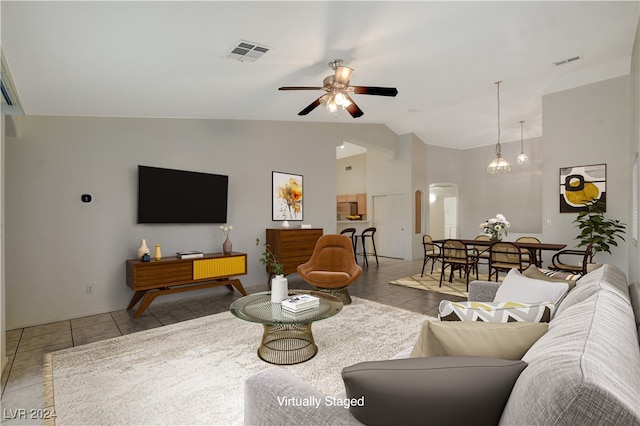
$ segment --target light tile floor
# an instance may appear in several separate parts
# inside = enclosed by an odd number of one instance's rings
[[[139,319],[133,319],[133,311],[123,310],[20,329],[12,330],[6,332],[8,366],[2,376],[1,384],[2,426],[43,424],[42,415],[48,415],[53,407],[46,407],[44,392],[44,353],[90,343],[226,311],[232,302],[240,296],[237,292],[232,293],[223,287],[211,289],[206,295],[163,303],[161,298],[152,304]],[[364,267],[362,276],[348,288],[351,295],[417,312],[435,316],[441,299],[455,300],[455,297],[388,284],[392,280],[420,273],[423,261],[406,261],[379,257],[380,265],[376,265],[374,258],[369,258],[369,267]],[[310,288],[296,274],[289,277],[290,288]],[[267,290],[266,285],[247,288],[249,293]]]

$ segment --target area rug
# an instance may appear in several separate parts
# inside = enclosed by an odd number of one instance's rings
[[[263,330],[262,325],[243,321],[227,312],[60,351],[48,354],[45,368],[47,376],[46,392],[48,401],[55,407],[55,425],[240,425],[243,421],[243,400],[244,380],[251,375],[272,366],[259,359],[256,353]],[[282,367],[330,396],[344,390],[340,374],[343,367],[369,360],[385,360],[416,342],[423,321],[434,318],[354,297],[353,302],[333,317],[313,324],[313,334],[319,349],[317,356],[304,363]]]
[[[441,271],[439,269],[430,274],[426,272],[423,277],[419,274],[391,281],[390,284],[403,286],[413,288],[441,293],[449,295],[462,297],[466,298],[468,295],[466,281],[464,277],[460,278],[458,274],[454,274],[451,284],[448,280],[449,271],[447,270],[441,287],[440,280]],[[487,274],[479,273],[478,280],[488,280]],[[475,274],[471,274],[470,281],[475,280]]]

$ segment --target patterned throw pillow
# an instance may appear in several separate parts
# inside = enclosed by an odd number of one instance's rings
[[[455,302],[444,300],[439,304],[439,319],[442,321],[475,321],[505,323],[510,322],[549,322],[555,309],[555,305],[549,302],[533,303],[507,302]]]

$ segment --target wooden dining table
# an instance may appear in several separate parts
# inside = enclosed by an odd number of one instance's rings
[[[556,251],[563,250],[567,244],[553,243],[520,242],[508,241],[516,245],[520,248],[529,250],[531,259],[537,259],[536,252],[537,250]],[[495,242],[488,240],[464,239],[452,239],[463,243],[468,246],[489,247]],[[432,241],[435,243],[441,245],[449,239],[440,239]]]

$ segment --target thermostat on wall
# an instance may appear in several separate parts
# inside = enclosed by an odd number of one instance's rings
[[[86,203],[88,203],[92,201],[92,196],[89,194],[82,194],[81,196],[81,200]]]

